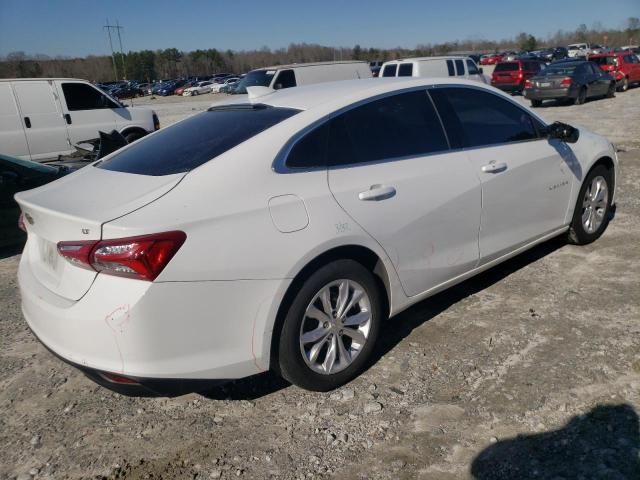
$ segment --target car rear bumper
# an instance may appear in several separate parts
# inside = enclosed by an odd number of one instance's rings
[[[29,327],[43,344],[61,358],[86,372],[108,372],[143,380],[140,384],[157,386],[160,382],[225,380],[246,377],[268,369],[270,336],[279,299],[288,286],[290,280],[255,280],[179,282],[146,282],[99,274],[88,292],[79,301],[70,301],[51,292],[31,273],[26,250],[19,267],[18,277],[22,299],[22,310]]]
[[[506,92],[519,92],[523,90],[524,86],[522,83],[497,83],[491,82],[492,86]]]
[[[532,89],[525,89],[523,93],[524,97],[531,100],[563,99],[570,99],[576,98],[577,92],[570,88],[544,89],[530,88]]]

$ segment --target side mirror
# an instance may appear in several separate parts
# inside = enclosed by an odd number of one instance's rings
[[[560,140],[566,143],[576,143],[579,138],[579,130],[575,128],[570,125],[560,122],[554,122],[553,124],[547,127],[546,134],[551,138],[555,138]]]
[[[276,83],[273,88],[275,89],[273,90],[277,90],[282,89],[282,84],[280,83]]]
[[[480,74],[483,74],[484,72],[483,68],[481,67],[478,68]]]

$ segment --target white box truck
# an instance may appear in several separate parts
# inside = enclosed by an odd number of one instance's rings
[[[71,153],[75,150],[74,145],[86,140],[97,138],[99,130],[109,132],[115,129],[124,135],[129,143],[159,128],[158,116],[152,110],[144,108],[128,108],[87,81],[76,79],[52,78],[38,78],[36,79],[0,79],[0,153],[28,160],[44,160]]]

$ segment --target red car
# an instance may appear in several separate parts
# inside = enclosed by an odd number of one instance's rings
[[[515,60],[513,61],[503,62],[497,63],[491,78],[491,85],[504,91],[515,93],[524,91],[525,82],[537,74],[541,69],[542,62],[535,60]]]
[[[500,54],[489,54],[487,55],[483,55],[480,60],[480,64],[483,65],[494,65],[498,63],[502,60],[503,56]]]
[[[599,54],[589,56],[589,60],[599,65],[602,70],[612,75],[616,79],[618,91],[625,92],[631,84],[640,83],[640,61],[637,55],[632,52],[617,52],[615,53]]]

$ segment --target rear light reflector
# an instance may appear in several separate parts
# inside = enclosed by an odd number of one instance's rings
[[[572,79],[569,77],[565,77],[561,82],[561,86],[565,87],[570,86],[571,86],[572,82]]]
[[[182,245],[186,239],[186,233],[179,231],[100,241],[90,241],[58,242],[58,251],[67,261],[76,266],[116,276],[152,281],[159,275]]]
[[[26,233],[27,231],[24,219],[24,213],[20,213],[20,215],[18,221],[18,225],[19,229]]]
[[[135,381],[135,380],[128,377],[116,374],[105,372],[100,372],[99,375],[109,382],[118,384],[135,385],[139,385],[139,382]]]

